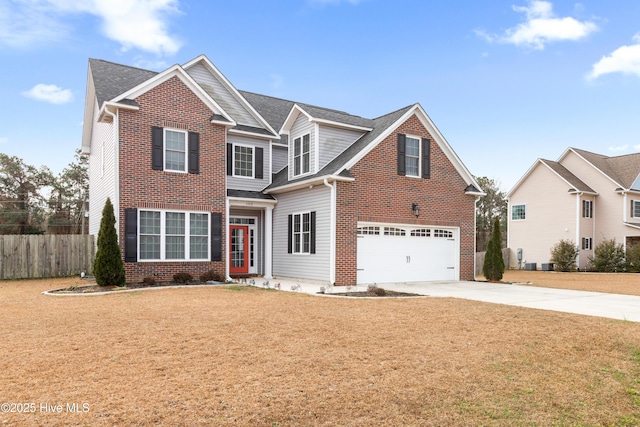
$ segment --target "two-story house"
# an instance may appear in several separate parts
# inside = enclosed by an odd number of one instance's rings
[[[253,275],[296,278],[340,285],[405,281],[474,279],[475,199],[482,194],[479,185],[418,103],[374,119],[361,118],[344,112],[237,90],[204,54],[183,65],[175,65],[159,73],[96,59],[89,60],[82,149],[89,154],[90,194],[90,233],[98,234],[102,207],[108,196],[114,205],[127,277],[132,282],[151,275],[164,280],[183,270],[196,276],[213,268],[227,277]]]
[[[508,193],[509,209],[508,246],[511,250],[510,259],[511,267],[524,267],[525,262],[540,269],[543,264],[550,264],[551,250],[561,239],[574,242],[579,250],[577,265],[581,270],[587,268],[595,247],[604,240],[614,239],[625,247],[640,243],[640,153],[610,157],[574,148],[568,148],[557,161],[538,159]]]

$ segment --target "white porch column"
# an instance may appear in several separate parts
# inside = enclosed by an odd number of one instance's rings
[[[273,222],[272,217],[273,205],[268,205],[265,210],[265,256],[264,275],[266,279],[272,279],[272,247],[273,241],[272,232]]]
[[[226,198],[225,215],[225,247],[223,251],[225,255],[224,259],[226,280],[231,282],[230,271],[230,255],[228,251],[230,247],[230,226],[229,228],[230,220],[230,202],[228,198]]]

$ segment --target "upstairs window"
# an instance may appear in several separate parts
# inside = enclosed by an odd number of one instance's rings
[[[152,126],[152,140],[151,161],[153,170],[160,170],[195,174],[199,174],[199,134],[195,132],[189,132],[181,130],[158,127]]]
[[[293,160],[294,164],[294,176],[305,174],[310,171],[310,134],[307,134],[294,140],[294,156]]]
[[[164,169],[169,171],[186,172],[187,135],[186,132],[166,129],[164,131],[165,136],[164,138],[165,142],[164,146],[165,156],[165,164]]]
[[[526,218],[526,205],[522,204],[520,205],[516,205],[512,206],[512,220],[525,220]]]
[[[431,172],[431,143],[430,139],[411,136],[403,134],[397,134],[397,175],[429,179]]]
[[[632,200],[631,203],[631,216],[634,218],[640,218],[640,201],[634,200]]]
[[[254,159],[253,151],[253,147],[238,145],[234,145],[234,170],[233,175],[236,176],[249,177],[253,177],[254,166],[253,157]]]
[[[593,201],[589,200],[583,200],[582,203],[582,216],[585,218],[592,218],[593,216]]]

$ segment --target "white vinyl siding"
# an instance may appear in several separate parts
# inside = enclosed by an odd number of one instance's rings
[[[326,281],[330,281],[330,246],[331,190],[323,185],[312,189],[304,189],[276,195],[278,202],[273,213],[273,272],[274,276],[303,278]],[[316,253],[303,256],[294,253],[288,254],[288,216],[316,211]]]
[[[287,147],[277,146],[279,145],[272,145],[272,173],[278,173],[283,168],[287,165],[288,151]]]
[[[253,178],[256,174],[255,168],[251,179],[245,176],[236,176],[230,175],[226,177],[227,181],[227,188],[231,189],[253,191],[260,191],[269,185],[270,169],[269,165],[271,160],[270,155],[269,142],[267,141],[235,135],[228,135],[227,142],[233,145],[234,149],[238,145],[249,147],[253,147],[254,165],[255,163],[255,148],[259,147],[263,149],[263,179],[259,179]],[[235,163],[232,171],[235,175]]]
[[[89,234],[98,236],[103,209],[107,198],[109,197],[115,209],[116,222],[118,222],[118,204],[117,191],[118,185],[116,152],[117,129],[114,123],[100,123],[96,121],[98,109],[96,105],[91,138],[91,148],[89,158],[89,201]]]
[[[316,152],[315,135],[315,126],[309,122],[308,118],[304,115],[300,114],[294,123],[290,131],[289,138],[289,169],[288,171],[289,179],[296,177],[295,173],[294,158],[295,153],[294,142],[297,138],[301,138],[305,135],[309,135],[309,173],[312,174],[316,172],[315,167]],[[301,173],[300,176],[305,175]]]
[[[242,102],[234,96],[231,89],[218,79],[202,64],[196,64],[186,71],[218,104],[226,112],[238,123],[241,124],[261,128],[262,126],[244,106]]]

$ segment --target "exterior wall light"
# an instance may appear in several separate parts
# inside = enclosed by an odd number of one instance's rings
[[[413,203],[411,207],[412,210],[414,215],[417,217],[419,217],[420,212],[420,208],[417,203]]]

